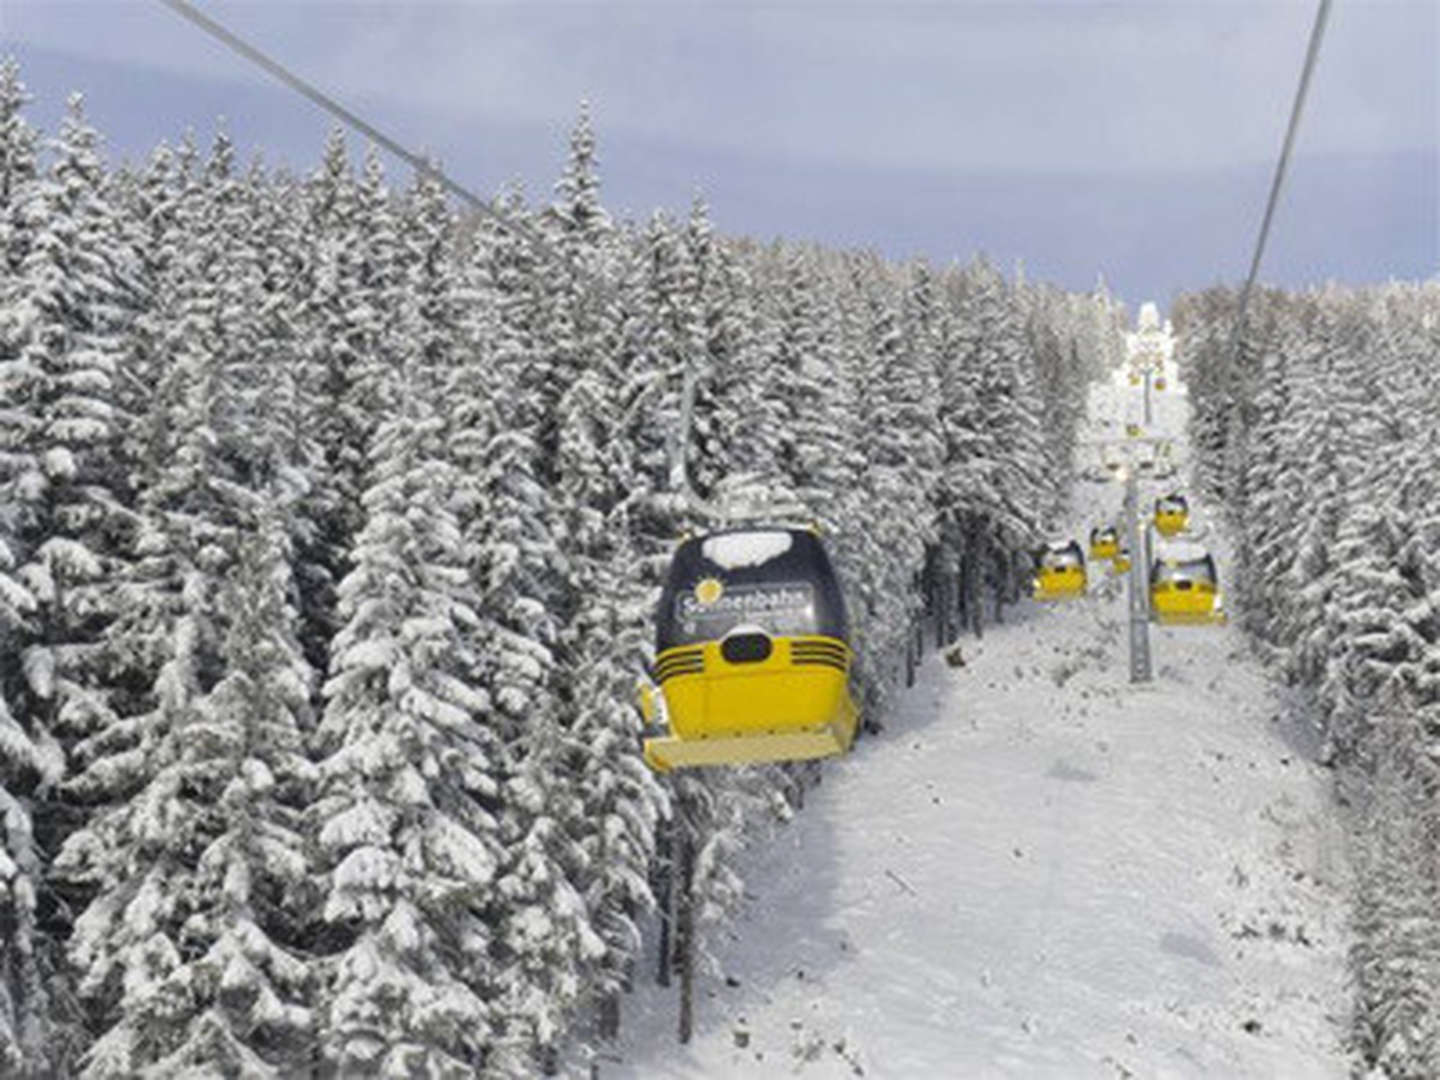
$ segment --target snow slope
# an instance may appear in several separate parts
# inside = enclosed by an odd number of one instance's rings
[[[697,1034],[688,1047],[675,1043],[676,990],[658,990],[649,976],[627,1001],[619,1052],[599,1068],[603,1078],[702,1077],[1343,1077],[1348,1067],[1338,1042],[1345,1010],[1346,870],[1326,772],[1315,765],[1298,707],[1268,681],[1235,629],[1150,629],[1156,680],[1139,688],[1128,683],[1124,597],[1115,581],[1100,595],[1057,610],[1026,603],[978,640],[962,639],[964,666],[952,668],[933,653],[880,736],[862,740],[848,758],[830,764],[802,814],[753,857],[747,906],[731,937],[714,947],[720,969],[697,982]],[[1076,494],[1072,534],[1083,536],[1100,513],[1119,513],[1120,487],[1085,485]],[[1091,394],[1092,438],[1113,430],[1134,391],[1121,378]],[[1171,391],[1155,396],[1159,430],[1184,434],[1184,396]],[[1223,578],[1229,553],[1211,534]]]

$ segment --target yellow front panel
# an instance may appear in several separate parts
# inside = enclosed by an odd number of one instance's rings
[[[1036,576],[1034,586],[1034,599],[1041,601],[1064,599],[1075,597],[1084,593],[1086,586],[1085,570],[1081,567],[1070,567],[1061,569],[1041,569]]]
[[[1188,513],[1181,511],[1157,511],[1155,515],[1155,527],[1162,536],[1172,537],[1184,530],[1188,521]]]
[[[852,719],[848,726],[842,724],[822,730],[723,738],[682,739],[674,736],[653,738],[645,741],[644,754],[647,763],[657,771],[666,772],[678,767],[754,764],[806,760],[835,756],[847,751],[852,741],[855,726]]]
[[[1173,583],[1161,582],[1152,587],[1151,599],[1156,621],[1165,624],[1192,624],[1216,621],[1219,616],[1216,609],[1217,595],[1215,588],[1207,583],[1196,582],[1188,589],[1176,589]]]
[[[1091,544],[1089,556],[1093,559],[1109,559],[1115,557],[1118,553],[1118,542],[1114,540],[1099,540]]]
[[[849,648],[835,638],[774,638],[772,655],[763,661],[735,664],[725,661],[717,641],[684,648],[703,650],[704,671],[673,674],[662,682],[672,734],[684,740],[738,737],[819,729],[836,724],[850,727],[846,740],[853,734],[855,708],[847,695]],[[817,646],[824,655],[841,655],[846,670],[820,663],[795,663],[793,644],[805,653],[805,643],[812,643],[812,656]],[[683,649],[662,653],[657,664],[664,670],[667,656]]]

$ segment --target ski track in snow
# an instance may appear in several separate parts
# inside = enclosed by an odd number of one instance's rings
[[[965,666],[952,669],[933,651],[877,737],[862,738],[849,758],[830,763],[797,819],[756,848],[746,869],[748,901],[733,929],[710,935],[719,970],[696,978],[696,1035],[687,1047],[675,1041],[677,991],[654,986],[652,955],[626,1002],[620,1043],[599,1067],[603,1078],[854,1077],[1344,1077],[1349,1066],[1339,1041],[1346,1015],[1347,872],[1327,772],[1316,765],[1296,711],[1251,657],[1239,629],[1150,629],[1156,680],[1146,687],[1128,683],[1125,598],[1117,580],[1101,596],[1050,610],[1025,601],[979,639],[961,637]],[[1119,515],[1121,487],[1080,482],[1069,531],[1083,540],[1102,512]],[[1092,391],[1090,417],[1122,420],[1133,392],[1118,378]],[[1155,396],[1159,432],[1183,436],[1185,399],[1171,390]],[[1230,551],[1214,531],[1208,537],[1224,583]],[[1168,485],[1141,485],[1146,505]],[[1177,487],[1189,470],[1182,450]],[[1116,431],[1095,426],[1082,439]]]

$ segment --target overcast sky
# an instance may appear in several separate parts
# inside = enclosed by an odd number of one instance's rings
[[[616,215],[642,217],[659,206],[683,213],[698,188],[722,232],[874,248],[896,257],[921,254],[942,263],[983,250],[1007,268],[1021,258],[1029,275],[1083,290],[1101,273],[1130,304],[1244,277],[1316,8],[1314,1],[1192,0],[1185,2],[811,0],[491,2],[487,0],[203,0],[200,7],[404,141],[438,154],[454,177],[486,196],[520,178],[533,199],[549,197],[581,98],[590,100],[599,138],[605,202]],[[1261,278],[1281,285],[1427,278],[1440,268],[1440,4],[1433,0],[1336,0]],[[306,172],[316,163],[330,119],[152,0],[0,0],[0,52],[16,54],[32,94],[31,121],[53,131],[67,92],[79,89],[113,159],[141,160],[156,143],[192,129],[205,141],[221,116],[242,150]]]

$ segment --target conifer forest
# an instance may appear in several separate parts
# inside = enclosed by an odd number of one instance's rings
[[[653,609],[677,539],[719,525],[728,495],[761,488],[819,526],[844,581],[865,739],[884,739],[887,710],[935,643],[984,634],[1027,594],[1032,554],[1067,509],[1088,385],[1124,363],[1126,311],[1105,289],[1070,293],[974,258],[947,266],[716,232],[701,196],[685,212],[621,221],[604,208],[597,137],[583,108],[547,195],[506,188],[485,217],[457,209],[433,175],[397,175],[337,128],[307,165],[248,160],[224,133],[160,142],[143,163],[111,164],[77,94],[53,133],[33,127],[21,70],[0,64],[0,1075],[20,1077],[524,1077],[581,1072],[625,1025],[628,992],[641,980],[673,981],[685,1038],[694,980],[745,895],[744,852],[793,819],[822,773],[814,763],[652,772],[642,757],[637,688],[653,658]],[[1355,851],[1354,1055],[1392,1077],[1431,1076],[1440,1058],[1440,365],[1440,289],[1434,283],[1257,295],[1238,357],[1229,352],[1237,294],[1218,286],[1172,304],[1201,492],[1223,508],[1238,558],[1229,582],[1237,618],[1273,670],[1313,701]]]
[[[1296,295],[1268,289],[1256,298],[1253,329],[1236,355],[1229,348],[1236,295],[1221,287],[1182,298],[1175,315],[1193,404],[1192,433],[1205,488],[1225,507],[1239,557],[1236,575],[1246,631],[1276,672],[1309,697],[1337,776],[1355,868],[1352,1037],[1359,1058],[1388,1076],[1420,1078],[1440,1074],[1440,706],[1440,282],[1357,289],[1333,286]]]
[[[226,135],[159,145],[142,167],[108,168],[78,95],[49,139],[27,124],[24,84],[13,61],[0,71],[0,643],[0,803],[4,816],[0,1051],[7,1076],[531,1076],[618,1027],[645,933],[672,932],[678,967],[692,966],[743,887],[734,860],[746,837],[795,812],[811,772],[776,765],[659,779],[643,764],[635,699],[659,577],[674,542],[731,482],[762,483],[788,494],[830,535],[849,586],[864,708],[876,718],[914,658],[916,626],[940,576],[964,583],[947,607],[980,630],[987,597],[1013,598],[1040,522],[1067,491],[1071,435],[1089,376],[1117,358],[1119,309],[1107,299],[1011,282],[982,260],[949,268],[714,235],[698,198],[686,217],[616,223],[602,206],[594,135],[582,113],[553,199],[536,205],[509,190],[495,208],[540,233],[567,263],[545,259],[511,230],[455,212],[433,178],[394,185],[371,150],[356,169],[338,131],[303,176],[240,160]],[[687,371],[694,391],[686,445],[674,446]]]

